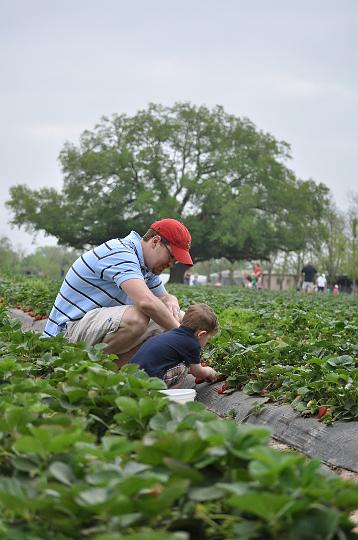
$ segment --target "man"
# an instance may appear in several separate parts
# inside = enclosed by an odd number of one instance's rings
[[[173,219],[164,219],[154,222],[142,239],[134,230],[126,238],[110,240],[87,252],[77,259],[68,272],[57,296],[44,331],[44,336],[54,336],[62,333],[71,342],[85,341],[90,344],[106,343],[105,353],[120,355],[119,364],[125,364],[148,337],[179,326],[181,318],[180,308],[176,297],[168,294],[159,276],[165,269],[171,267],[178,261],[189,266],[193,264],[189,251],[191,242],[190,233],[182,223]]]
[[[303,274],[303,276],[302,291],[310,293],[314,291],[314,286],[315,276],[317,272],[317,271],[310,262],[307,265],[303,266],[301,273]]]

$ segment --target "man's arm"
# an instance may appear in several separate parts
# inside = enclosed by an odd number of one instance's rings
[[[145,282],[140,279],[131,279],[124,281],[121,285],[121,287],[126,294],[130,297],[133,302],[134,306],[155,321],[159,325],[168,330],[179,326],[179,322],[174,317],[162,300],[163,297],[159,298],[157,297],[150,291]]]

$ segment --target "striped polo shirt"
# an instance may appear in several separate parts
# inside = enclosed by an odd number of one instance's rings
[[[125,280],[136,279],[144,280],[149,289],[157,296],[165,295],[166,291],[159,276],[153,275],[145,265],[141,243],[141,236],[133,231],[123,239],[112,239],[85,253],[77,259],[67,273],[54,303],[43,334],[46,337],[53,337],[64,331],[68,321],[78,321],[89,311],[96,308],[117,306],[133,304],[131,298],[122,290],[121,285]]]

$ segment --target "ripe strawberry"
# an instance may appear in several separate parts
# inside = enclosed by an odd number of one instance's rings
[[[229,389],[229,385],[226,381],[222,386],[218,388],[217,392],[219,393],[217,394],[222,394],[227,390]]]
[[[319,409],[318,413],[318,417],[321,418],[322,418],[327,414],[328,408],[327,406],[321,406]]]

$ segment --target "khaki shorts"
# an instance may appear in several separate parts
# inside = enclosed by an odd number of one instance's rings
[[[68,341],[73,343],[83,341],[90,345],[94,345],[103,341],[107,335],[117,332],[120,326],[122,318],[126,310],[132,305],[98,308],[92,310],[86,313],[80,321],[67,322],[64,336]],[[152,320],[150,320],[144,333],[131,345],[135,347],[147,340],[150,337],[161,333],[165,330]]]

